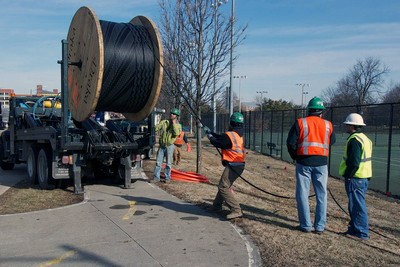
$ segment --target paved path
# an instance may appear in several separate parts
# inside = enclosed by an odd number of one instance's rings
[[[181,201],[155,186],[143,181],[137,181],[131,189],[123,189],[115,186],[98,184],[85,187],[87,201],[76,205],[57,209],[29,213],[0,216],[0,266],[87,266],[204,266],[260,266],[260,260],[255,248],[248,242],[246,237],[240,234],[238,229],[223,219],[206,212],[198,207]],[[26,176],[24,167],[13,171],[16,176]],[[4,184],[4,171],[0,170],[0,184]]]

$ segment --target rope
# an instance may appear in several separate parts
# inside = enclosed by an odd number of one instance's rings
[[[104,49],[104,67],[102,88],[96,110],[99,111],[106,111],[110,110],[123,113],[136,113],[143,109],[149,98],[152,90],[155,65],[153,44],[149,33],[145,27],[128,23],[116,23],[100,20],[100,23],[103,35]]]

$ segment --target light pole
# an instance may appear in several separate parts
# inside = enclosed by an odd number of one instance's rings
[[[307,96],[308,92],[306,91],[303,92],[304,98],[304,103],[307,104]]]
[[[267,94],[269,92],[267,91],[258,91],[255,93],[260,93],[261,95],[261,101],[260,110],[262,113],[263,107],[263,93]]]
[[[214,31],[213,48],[213,52],[214,68],[213,73],[214,71],[213,78],[213,86],[212,101],[213,121],[213,132],[216,132],[216,66],[217,68],[216,52],[215,54],[217,43],[217,32],[218,20],[217,11],[219,7],[220,6],[225,3],[227,3],[227,0],[221,1],[217,0],[213,0],[215,1],[211,4],[211,6],[214,10]]]
[[[260,152],[263,153],[264,139],[264,121],[263,104],[263,93],[268,93],[268,91],[258,91],[256,92],[261,94],[261,103],[260,107],[261,115],[261,141]]]
[[[303,99],[304,95],[304,88],[305,86],[309,87],[311,85],[307,83],[298,83],[295,85],[300,86],[301,86],[302,89],[301,94],[301,102],[302,114],[304,118],[304,109],[303,111],[304,105]]]
[[[231,11],[231,17],[230,22],[231,26],[230,39],[230,78],[229,97],[229,114],[232,115],[233,113],[233,68],[233,43],[234,23],[234,18],[235,0],[232,0]]]
[[[238,99],[239,97],[239,112],[241,112],[241,79],[245,79],[248,77],[245,75],[241,75],[243,76],[233,76],[233,78],[239,78],[239,94]]]
[[[301,108],[305,107],[304,106],[303,98],[304,94],[304,88],[305,86],[309,87],[311,85],[307,83],[298,83],[295,85],[300,86],[301,86],[302,89],[301,94]]]

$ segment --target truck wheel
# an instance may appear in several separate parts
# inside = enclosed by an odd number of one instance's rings
[[[37,152],[37,148],[33,145],[32,144],[29,148],[28,152],[27,163],[27,171],[29,182],[30,180],[32,184],[37,184],[37,161],[36,159],[38,155]]]
[[[12,170],[14,167],[14,163],[11,163],[3,161],[5,157],[4,158],[5,150],[3,144],[0,144],[0,167],[4,170]]]
[[[52,173],[51,168],[51,161],[50,152],[47,150],[49,149],[41,148],[38,154],[37,163],[37,177],[39,185],[41,189],[49,189],[49,181],[50,183]]]

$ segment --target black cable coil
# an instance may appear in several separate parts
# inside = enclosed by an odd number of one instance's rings
[[[103,34],[104,52],[104,73],[101,92],[96,109],[98,111],[107,111],[111,110],[117,112],[135,113],[140,111],[144,107],[150,96],[153,84],[155,64],[153,44],[149,33],[145,27],[128,23],[117,23],[99,20]]]

